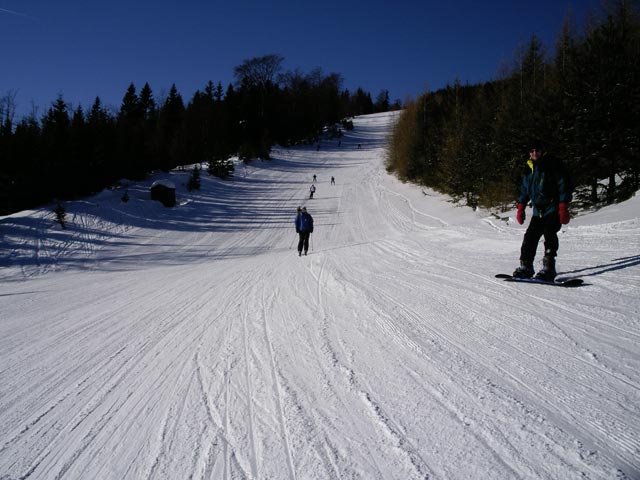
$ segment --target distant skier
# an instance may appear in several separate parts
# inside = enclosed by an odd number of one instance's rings
[[[540,238],[544,235],[544,247],[543,268],[534,276],[538,280],[553,281],[556,275],[555,260],[559,244],[557,233],[561,228],[561,224],[567,224],[570,220],[569,203],[572,198],[571,188],[568,176],[562,162],[549,156],[543,151],[541,141],[531,141],[527,171],[522,180],[521,191],[518,200],[516,219],[521,226],[526,218],[525,207],[530,201],[533,207],[533,216],[523,238],[520,257],[520,265],[513,273],[513,277],[524,278],[531,278],[534,274],[533,263]]]
[[[314,186],[313,183],[310,187],[310,194],[309,198],[312,199],[316,190],[315,184]]]
[[[317,177],[315,173],[313,176],[313,183],[315,183],[317,179]]]
[[[335,179],[332,175],[331,180],[331,185],[335,185]]]
[[[299,256],[301,256],[303,251],[306,257],[309,247],[309,243],[310,235],[313,231],[313,217],[307,212],[306,207],[299,208],[294,222],[297,234],[299,234],[298,251]]]

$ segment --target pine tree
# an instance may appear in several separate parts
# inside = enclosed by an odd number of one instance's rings
[[[42,142],[40,151],[38,152],[41,163],[38,170],[40,183],[39,187],[50,196],[64,196],[68,193],[64,189],[68,172],[68,164],[70,156],[71,146],[70,138],[71,122],[66,103],[60,95],[42,119]]]
[[[208,172],[209,174],[217,177],[223,179],[233,176],[233,173],[235,168],[232,162],[228,159],[212,159],[209,163]]]
[[[362,88],[358,88],[355,95],[352,98],[351,115],[364,115],[372,113],[374,109],[373,104],[370,93],[364,91]]]
[[[200,182],[200,168],[197,166],[195,166],[191,173],[189,180],[187,184],[187,190],[190,191],[196,190],[200,190],[201,183]]]
[[[382,89],[376,98],[376,101],[374,105],[374,112],[385,112],[389,111],[390,105],[389,95],[389,91],[385,89]]]
[[[140,100],[137,94],[135,85],[131,82],[123,98],[118,118],[121,121],[127,121],[131,120],[136,121],[142,117],[142,108]]]
[[[89,180],[92,191],[96,191],[110,184],[122,176],[116,170],[117,164],[115,161],[116,152],[115,147],[115,140],[116,136],[115,127],[115,121],[103,106],[99,97],[96,98],[87,116],[86,125],[89,147],[89,168],[92,173]]]
[[[145,121],[152,120],[156,117],[157,110],[155,101],[153,97],[153,93],[149,84],[146,82],[142,89],[141,89],[138,101],[138,107],[141,111],[141,115]]]
[[[168,97],[160,108],[158,119],[157,139],[159,164],[159,168],[166,171],[179,165],[184,164],[181,159],[183,152],[183,148],[181,134],[181,126],[184,119],[185,107],[181,95],[179,94],[175,84],[173,84],[170,89]]]
[[[80,105],[74,112],[71,120],[70,137],[70,155],[66,169],[68,173],[64,176],[65,184],[65,190],[70,195],[85,194],[94,193],[89,184],[89,180],[95,173],[90,171],[90,164],[88,161],[90,153],[89,139],[84,112]]]
[[[66,229],[66,211],[62,205],[62,204],[58,203],[56,207],[54,208],[53,212],[55,217],[55,221],[64,229]]]
[[[142,124],[140,132],[140,141],[142,145],[142,161],[145,171],[152,171],[156,166],[156,159],[158,155],[155,140],[158,118],[158,110],[150,84],[146,83],[140,91],[139,99],[139,103],[141,111],[142,119],[140,120]]]
[[[221,82],[219,82],[216,87],[214,93],[213,91],[213,96],[216,103],[220,104],[223,100],[224,96],[223,88]]]
[[[576,143],[582,147],[582,161],[579,182],[590,185],[590,202],[597,202],[601,200],[598,194],[602,187],[606,192],[605,202],[610,203],[620,197],[617,191],[617,177],[620,173],[629,178],[628,189],[632,190],[638,176],[639,122],[638,101],[640,97],[638,62],[638,20],[631,16],[625,2],[618,2],[607,16],[606,20],[591,30],[585,40],[576,50],[576,59],[572,62],[571,81],[575,93],[571,106],[574,117]],[[620,194],[629,194],[623,190]]]
[[[144,115],[142,105],[136,91],[135,85],[131,83],[124,96],[118,116],[117,126],[118,134],[118,158],[120,165],[119,169],[122,175],[131,179],[141,179],[149,171],[149,167],[145,165],[144,146]]]

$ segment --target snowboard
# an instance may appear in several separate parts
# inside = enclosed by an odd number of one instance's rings
[[[579,278],[563,279],[557,279],[554,281],[548,281],[532,278],[527,279],[525,278],[518,278],[508,274],[498,274],[494,277],[503,279],[507,281],[525,283],[529,283],[562,287],[577,287],[583,285],[584,280]]]

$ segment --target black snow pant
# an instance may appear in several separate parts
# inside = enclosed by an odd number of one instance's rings
[[[520,260],[528,263],[533,263],[540,238],[544,236],[545,257],[555,258],[559,247],[559,243],[557,233],[561,228],[559,217],[557,212],[553,212],[544,217],[534,216],[531,220],[525,234],[521,248]]]
[[[304,232],[300,231],[299,234],[298,252],[301,254],[303,250],[306,254],[309,248],[309,244],[310,232]]]

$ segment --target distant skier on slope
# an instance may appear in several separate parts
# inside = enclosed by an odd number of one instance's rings
[[[316,190],[315,184],[314,186],[313,183],[310,187],[310,194],[309,198],[312,199]]]
[[[309,247],[309,243],[310,235],[313,231],[313,217],[307,212],[306,207],[298,208],[297,214],[294,222],[296,231],[299,235],[298,253],[301,257],[303,250],[306,257]]]
[[[525,233],[521,247],[520,266],[513,272],[513,276],[519,278],[531,278],[534,274],[533,263],[540,238],[544,235],[544,243],[545,251],[543,259],[543,268],[534,276],[537,280],[554,281],[556,275],[555,260],[559,246],[557,232],[561,229],[561,225],[569,223],[570,218],[569,203],[572,198],[571,186],[565,169],[561,161],[550,156],[543,151],[541,141],[531,141],[527,171],[523,178],[518,202],[516,219],[521,226],[524,222],[526,217],[525,210],[526,203],[531,202],[533,209],[533,216]]]

